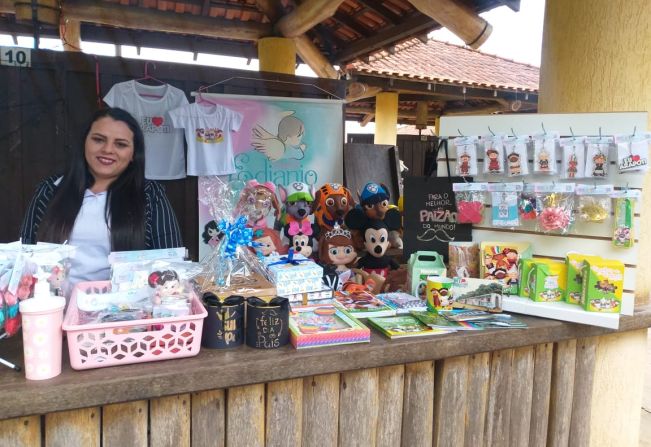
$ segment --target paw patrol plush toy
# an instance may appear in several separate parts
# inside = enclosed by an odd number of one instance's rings
[[[400,216],[395,214],[386,215],[384,220],[371,219],[358,208],[355,210],[351,210],[346,217],[345,221],[347,226],[352,229],[360,230],[363,236],[364,247],[367,253],[357,263],[357,267],[362,269],[370,273],[375,273],[385,278],[389,275],[389,270],[394,270],[398,269],[399,265],[392,257],[385,255],[389,245],[389,232],[400,227]]]
[[[348,189],[341,185],[336,183],[327,183],[317,190],[315,197],[316,206],[314,211],[315,221],[323,232],[332,230],[336,224],[343,225],[345,216],[355,205],[352,195]]]
[[[389,203],[390,195],[389,190],[385,184],[371,183],[366,184],[359,195],[360,201],[360,208],[370,220],[379,220],[383,221],[387,219],[391,222],[401,222],[401,213],[397,207]],[[401,225],[394,229],[395,225],[390,225],[389,238],[390,246],[396,248],[402,248],[402,240],[399,232]],[[352,211],[359,214],[359,210]]]
[[[281,185],[278,185],[278,190],[281,200],[284,204],[279,226],[283,228],[285,233],[288,238],[301,234],[316,237],[318,232],[318,226],[311,223],[309,217],[312,213],[314,201],[314,187],[301,182],[293,182],[285,188]]]
[[[273,210],[274,216],[278,217],[280,213],[280,206],[275,193],[276,189],[275,185],[270,182],[260,183],[256,180],[250,180],[240,194],[239,200],[236,207],[236,215],[245,215],[248,219],[247,226],[257,229],[267,228],[267,217]]]

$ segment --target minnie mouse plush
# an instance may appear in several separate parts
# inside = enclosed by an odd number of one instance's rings
[[[357,208],[352,210],[346,215],[345,222],[348,227],[352,229],[360,230],[362,234],[364,247],[368,253],[358,260],[357,267],[369,273],[375,273],[385,278],[388,276],[389,270],[395,270],[399,268],[399,264],[391,257],[386,255],[386,251],[389,246],[389,231],[396,230],[400,227],[400,218],[399,214],[387,214],[383,220],[370,219],[361,209]]]

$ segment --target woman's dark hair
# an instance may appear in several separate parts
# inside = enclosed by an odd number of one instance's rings
[[[218,232],[218,239],[221,239],[223,235],[221,231],[219,229],[215,220],[211,220],[204,226],[204,230],[202,233],[202,238],[204,243],[206,244],[210,243],[208,242],[214,237],[209,234],[209,230],[213,230]]]
[[[145,249],[145,204],[144,183],[145,147],[142,130],[132,115],[120,108],[104,108],[95,113],[84,131],[80,146],[73,151],[67,170],[48,208],[44,221],[40,226],[39,240],[60,243],[69,238],[83,201],[85,190],[92,187],[95,180],[88,168],[85,156],[85,142],[93,123],[105,117],[125,123],[133,133],[133,159],[122,174],[110,184],[107,194],[105,213],[106,222],[110,222],[111,248],[114,251]]]

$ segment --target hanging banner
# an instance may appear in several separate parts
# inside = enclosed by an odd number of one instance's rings
[[[315,99],[213,94],[201,93],[201,99],[222,106],[243,116],[238,131],[231,133],[236,173],[221,177],[226,181],[238,180],[244,182],[254,179],[261,183],[269,182],[286,186],[294,182],[301,182],[318,187],[327,182],[343,182],[343,138],[344,132],[343,101]],[[216,241],[217,230],[204,199],[204,192],[199,186],[199,260],[206,256]]]

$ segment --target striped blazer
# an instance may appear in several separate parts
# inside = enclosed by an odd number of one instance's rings
[[[145,249],[172,248],[183,246],[180,230],[175,214],[167,198],[163,186],[154,181],[146,180],[144,189],[145,195]],[[35,193],[29,204],[19,233],[23,243],[33,244],[37,243],[37,234],[39,226],[63,176],[53,176],[47,178],[37,186]]]

